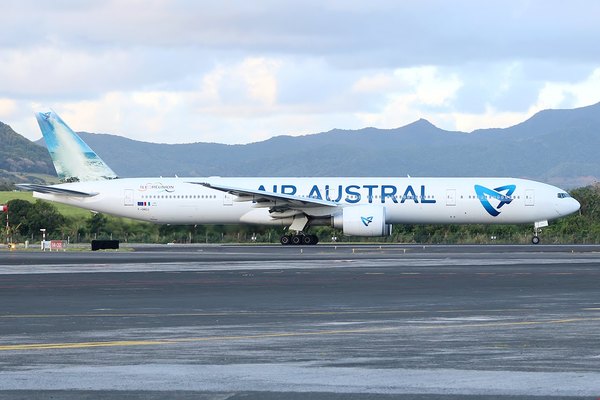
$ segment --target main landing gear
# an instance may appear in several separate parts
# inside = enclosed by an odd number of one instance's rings
[[[299,215],[295,216],[293,222],[288,229],[291,231],[296,232],[296,234],[285,235],[280,237],[280,243],[283,245],[316,245],[318,242],[318,237],[315,235],[308,235],[303,233],[303,231],[308,225],[309,221],[307,215]]]
[[[281,236],[280,241],[281,245],[316,245],[320,239],[315,235],[298,234],[294,235],[287,235]]]

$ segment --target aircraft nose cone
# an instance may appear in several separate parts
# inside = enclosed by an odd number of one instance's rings
[[[580,204],[577,200],[573,198],[565,199],[565,200],[569,200],[560,206],[560,213],[563,217],[564,216],[572,214],[576,212],[580,209]]]
[[[575,199],[573,198],[570,200],[573,200],[572,205],[573,208],[571,212],[569,213],[573,213],[579,210],[581,206],[579,202]]]

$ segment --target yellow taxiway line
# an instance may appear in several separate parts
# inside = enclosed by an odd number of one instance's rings
[[[145,346],[158,345],[167,345],[198,342],[244,340],[257,340],[271,338],[300,337],[338,335],[391,332],[404,329],[408,326],[396,326],[392,327],[380,327],[345,329],[270,333],[249,335],[215,336],[166,339],[150,339],[84,342],[45,343],[0,345],[0,351],[38,350],[49,349],[75,349],[109,347]],[[532,321],[498,322],[469,323],[461,324],[441,324],[421,326],[413,326],[413,328],[430,330],[437,329],[478,328],[499,327],[552,325],[596,321],[600,321],[600,317],[596,318],[578,318]]]

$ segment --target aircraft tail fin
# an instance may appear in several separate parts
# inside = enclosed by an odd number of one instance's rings
[[[36,117],[46,143],[47,148],[54,164],[58,176],[63,182],[82,181],[90,181],[114,179],[118,177],[109,166],[53,111],[35,113]]]

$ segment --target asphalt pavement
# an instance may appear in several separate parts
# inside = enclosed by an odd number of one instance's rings
[[[600,391],[600,248],[593,246],[318,246],[306,247],[254,246],[138,246],[128,252],[0,252],[0,398],[21,399],[151,398],[199,399],[352,398],[400,399],[583,398],[598,399]]]

